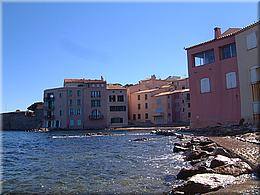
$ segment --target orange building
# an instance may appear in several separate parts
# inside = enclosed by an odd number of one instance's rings
[[[164,124],[172,124],[176,122],[189,122],[188,114],[189,110],[185,109],[186,118],[179,115],[178,114],[178,118],[174,118],[176,112],[175,101],[178,101],[178,98],[174,98],[175,90],[183,90],[189,88],[189,83],[188,79],[180,79],[180,77],[169,77],[163,80],[156,78],[154,74],[150,79],[142,80],[138,84],[128,87],[129,111],[129,118],[130,124],[139,125],[150,125],[157,124],[155,125]],[[186,108],[189,104],[185,101]],[[182,91],[177,92],[182,94]]]

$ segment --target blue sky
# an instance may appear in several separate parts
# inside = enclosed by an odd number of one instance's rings
[[[183,48],[213,38],[213,27],[218,26],[225,30],[230,27],[242,27],[257,20],[257,3],[249,3],[120,3],[3,3],[3,111],[12,111],[18,109],[25,109],[32,103],[36,101],[42,101],[43,89],[62,86],[64,78],[98,78],[102,75],[109,83],[134,83],[155,73],[160,79],[172,75],[187,76],[187,66],[186,53]]]

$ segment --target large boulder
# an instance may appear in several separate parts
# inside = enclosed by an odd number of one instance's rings
[[[230,158],[233,156],[227,151],[223,148],[222,147],[218,147],[213,150],[212,155],[221,155],[226,156]]]
[[[184,192],[184,194],[188,194],[205,193],[218,190],[218,189],[223,188],[227,185],[231,184],[237,179],[233,176],[229,175],[225,175],[210,173],[205,173],[203,174],[198,174],[193,176],[189,178],[187,182],[183,183],[183,184],[173,188],[172,193],[175,194],[175,192]]]
[[[210,168],[213,168],[221,166],[228,164],[230,164],[232,161],[230,158],[222,155],[218,155],[211,160],[210,161]]]
[[[238,176],[244,174],[249,174],[253,172],[252,168],[245,162],[244,162],[239,159],[240,160],[236,161],[232,160],[229,164],[217,167],[213,169],[216,173],[229,175]]]
[[[210,168],[203,166],[194,166],[196,167],[182,168],[177,175],[177,179],[182,179],[184,180],[192,176],[197,174],[208,173],[214,173],[214,170]]]
[[[217,147],[216,143],[212,143],[204,146],[201,146],[200,149],[208,152],[213,152]]]
[[[174,153],[181,152],[189,150],[189,148],[186,148],[181,146],[175,145],[173,149],[173,151]]]
[[[193,150],[190,150],[184,153],[185,159],[186,161],[190,161],[202,158],[210,155],[211,154],[207,152],[199,149],[200,150],[195,149],[191,149]]]

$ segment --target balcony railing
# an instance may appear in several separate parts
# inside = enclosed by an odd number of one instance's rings
[[[89,119],[92,120],[100,120],[104,118],[104,116],[102,115],[89,115]]]

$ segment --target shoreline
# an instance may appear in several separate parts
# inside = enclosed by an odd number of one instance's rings
[[[241,194],[244,192],[251,194],[255,194],[260,192],[259,187],[259,158],[257,158],[259,155],[259,131],[255,132],[249,132],[249,134],[246,129],[243,133],[240,130],[238,136],[237,134],[230,136],[203,136],[199,135],[183,134],[183,132],[177,132],[159,131],[154,134],[169,136],[175,136],[179,138],[179,142],[174,144],[174,152],[184,154],[185,161],[190,163],[191,167],[181,169],[177,176],[177,181],[182,182],[182,184],[173,186],[170,194],[193,194],[197,193],[216,194]],[[210,166],[206,165],[210,162]]]

